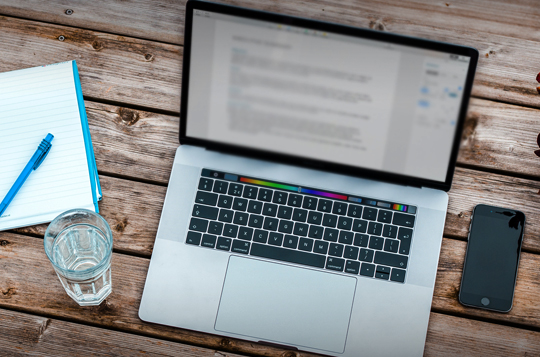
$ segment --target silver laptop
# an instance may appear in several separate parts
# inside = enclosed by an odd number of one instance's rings
[[[422,356],[425,341],[451,182],[478,55],[476,49],[205,2],[188,1],[186,11],[180,137],[181,146],[177,149],[139,312],[141,320],[292,349],[339,356]]]

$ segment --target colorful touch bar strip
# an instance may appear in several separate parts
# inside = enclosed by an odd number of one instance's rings
[[[293,191],[298,192],[299,187],[287,185],[270,182],[266,181],[251,179],[243,177],[241,177],[239,181],[268,187],[276,188]]]
[[[395,210],[406,212],[407,211],[407,207],[406,205],[394,204],[392,208]]]
[[[301,193],[313,194],[314,195],[320,196],[337,199],[346,200],[348,199],[348,197],[344,195],[342,195],[326,192],[314,190],[309,189],[301,188]]]

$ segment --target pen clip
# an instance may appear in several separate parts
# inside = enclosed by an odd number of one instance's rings
[[[38,150],[43,150],[43,151],[36,161],[32,168],[34,170],[36,170],[41,164],[45,158],[48,154],[52,145],[51,145],[50,141],[54,137],[50,134],[43,140],[38,148]]]

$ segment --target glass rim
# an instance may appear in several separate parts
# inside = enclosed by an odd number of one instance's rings
[[[99,213],[83,208],[77,208],[63,212],[53,219],[47,228],[44,237],[44,249],[48,258],[56,272],[64,276],[66,275],[82,277],[97,270],[103,269],[105,265],[110,263],[112,257],[113,243],[113,237],[112,232],[108,223]],[[83,270],[74,270],[62,268],[56,264],[49,253],[47,246],[47,237],[50,227],[59,220],[72,213],[81,211],[84,213],[88,213],[95,216],[104,224],[105,232],[103,232],[99,227],[95,227],[105,235],[107,248],[107,252],[101,261],[94,266]],[[52,240],[53,242],[56,238],[56,236]]]

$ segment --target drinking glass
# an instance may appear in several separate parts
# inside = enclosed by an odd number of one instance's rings
[[[108,224],[99,214],[85,209],[74,209],[65,212],[56,217],[47,228],[44,239],[45,252],[52,264],[67,294],[81,306],[88,306],[99,305],[111,292],[112,287],[111,280],[111,262],[113,241],[112,233]]]

